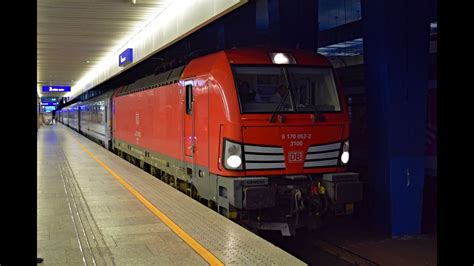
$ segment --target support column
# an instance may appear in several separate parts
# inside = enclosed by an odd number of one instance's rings
[[[364,49],[364,57],[366,69],[368,106],[369,156],[369,177],[368,181],[369,191],[368,199],[371,205],[371,220],[375,222],[373,227],[395,236],[421,234],[422,199],[424,182],[424,157],[427,83],[428,76],[429,36],[429,8],[427,0],[412,1],[404,0],[380,0],[376,1],[362,0],[362,6]]]

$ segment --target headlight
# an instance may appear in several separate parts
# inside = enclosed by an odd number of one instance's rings
[[[349,160],[349,142],[348,140],[344,142],[341,156],[341,163],[343,164],[347,164]]]
[[[224,163],[223,163],[225,168],[231,170],[243,170],[242,163],[242,145],[238,143],[233,142],[226,139],[224,139]]]
[[[237,155],[231,155],[231,156],[227,158],[226,162],[229,167],[234,168],[239,168],[237,167],[241,166],[242,162],[241,158]]]
[[[296,64],[296,60],[295,59],[291,54],[283,53],[270,53],[270,55],[271,59],[274,64]]]

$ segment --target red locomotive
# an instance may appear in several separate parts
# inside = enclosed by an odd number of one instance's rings
[[[219,213],[255,229],[281,230],[283,235],[293,235],[297,227],[315,225],[324,213],[352,214],[354,203],[362,199],[362,187],[357,174],[345,172],[349,157],[349,120],[347,104],[340,85],[328,60],[320,54],[298,50],[274,50],[255,48],[240,48],[217,52],[191,60],[187,65],[143,78],[110,94],[111,103],[111,134],[112,148],[119,155],[140,166],[169,184],[216,209]]]

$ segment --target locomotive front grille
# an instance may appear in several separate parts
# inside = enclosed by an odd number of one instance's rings
[[[266,146],[248,145],[244,145],[245,166],[247,170],[272,170],[285,169],[285,160],[284,155],[283,148],[278,146]]]
[[[337,143],[325,144],[321,145],[317,145],[308,147],[308,149],[304,165],[304,168],[330,167],[337,166],[339,159],[341,144],[343,144],[339,142]]]
[[[283,148],[279,146],[268,146],[244,145],[245,164],[246,170],[278,170],[286,168]],[[340,151],[342,143],[338,142],[339,143],[334,143],[309,146],[304,163],[304,168],[333,167],[337,166],[339,162]]]

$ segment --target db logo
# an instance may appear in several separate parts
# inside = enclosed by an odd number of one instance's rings
[[[289,151],[288,156],[288,160],[290,163],[301,162],[303,161],[303,152],[301,151]]]

